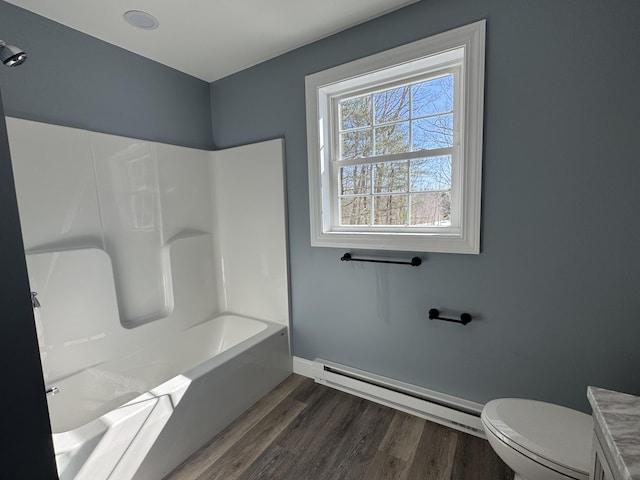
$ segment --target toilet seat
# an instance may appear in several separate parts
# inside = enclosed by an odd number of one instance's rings
[[[481,417],[484,426],[497,438],[520,453],[552,470],[571,478],[579,479],[588,478],[593,430],[593,422],[590,416],[561,406],[532,400],[510,398],[491,401],[485,405]]]

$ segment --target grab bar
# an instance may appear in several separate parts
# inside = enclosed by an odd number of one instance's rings
[[[465,325],[472,321],[472,316],[467,313],[463,313],[460,315],[460,319],[454,319],[450,318],[440,317],[440,310],[433,308],[429,310],[429,320],[439,320],[451,322],[458,323]]]
[[[348,261],[369,262],[374,263],[397,264],[406,265],[417,266],[421,265],[422,261],[420,257],[412,257],[411,261],[407,262],[408,261],[387,260],[373,259],[367,259],[353,258],[350,253],[345,253],[340,260],[343,261]]]

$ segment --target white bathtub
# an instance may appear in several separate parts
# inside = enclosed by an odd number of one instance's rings
[[[286,326],[233,315],[223,315],[188,329],[173,337],[157,341],[130,355],[94,366],[55,383],[60,393],[48,398],[50,417],[60,480],[160,480],[256,401],[290,374],[292,369]]]

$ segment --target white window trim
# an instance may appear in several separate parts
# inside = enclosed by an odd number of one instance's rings
[[[485,38],[486,20],[478,22],[310,75],[306,77],[307,138],[308,145],[311,245],[316,246],[365,249],[476,254],[480,253],[480,230],[482,161]],[[375,72],[381,72],[385,82],[393,80],[382,70],[393,68],[393,74],[399,78],[406,77],[412,73],[412,62],[462,47],[465,49],[461,78],[462,82],[461,89],[465,107],[462,113],[463,135],[458,146],[463,153],[460,227],[457,233],[443,232],[409,232],[347,231],[343,228],[335,229],[331,227],[330,150],[333,146],[330,132],[326,131],[325,120],[331,113],[331,98],[356,86],[360,89],[367,88],[361,77],[366,76],[373,83],[380,82],[380,77]]]

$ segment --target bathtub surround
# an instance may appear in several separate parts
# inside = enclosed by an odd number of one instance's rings
[[[288,329],[289,309],[285,228],[283,154],[282,140],[210,152],[7,117],[7,121],[31,290],[36,292],[41,306],[34,313],[45,383],[58,389],[60,394],[48,397],[58,471],[62,480],[155,480],[164,476],[291,372]]]
[[[285,325],[289,322],[281,140],[211,152],[17,119],[7,119],[31,287],[42,305],[35,313],[47,383],[134,350],[138,344],[178,332],[227,311]],[[81,274],[89,269],[91,276]]]

